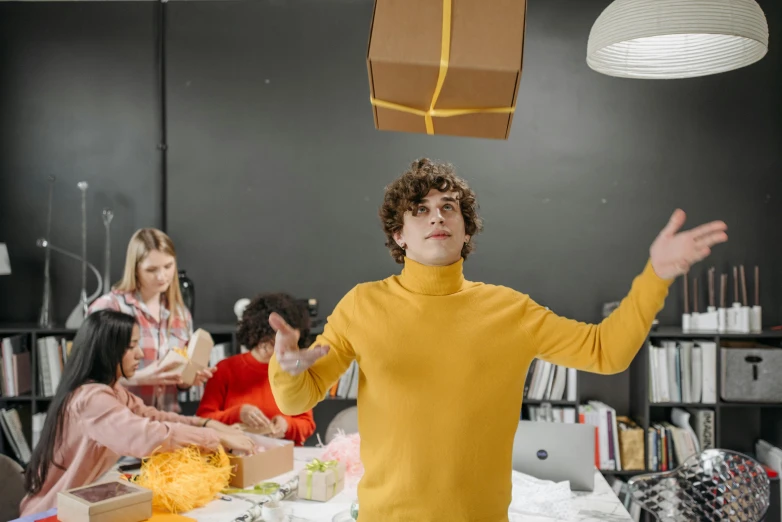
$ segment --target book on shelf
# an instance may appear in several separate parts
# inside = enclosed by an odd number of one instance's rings
[[[713,404],[717,402],[716,342],[706,341],[672,340],[655,341],[657,345],[650,342],[648,351],[649,359],[649,402],[654,403],[694,403]]]
[[[2,338],[0,342],[0,390],[0,396],[13,397],[31,393],[31,354],[28,345],[28,338],[25,334]]]
[[[538,406],[529,406],[528,409],[529,420],[539,422],[549,422],[572,423],[576,423],[576,407],[557,407],[547,403],[544,403]]]
[[[17,409],[0,409],[0,426],[2,432],[9,444],[18,461],[24,465],[29,463],[31,456],[31,449],[23,433],[22,424]]]
[[[647,468],[651,471],[666,471],[673,470],[688,458],[704,450],[714,448],[714,410],[687,410],[679,408],[674,408],[671,413],[671,421],[652,422],[647,433]]]
[[[61,380],[63,369],[70,355],[73,341],[61,336],[46,336],[37,339],[36,344],[38,359],[38,368],[37,368],[39,387],[38,388],[38,395],[45,397],[53,397]]]
[[[358,363],[354,360],[353,360],[341,377],[328,391],[326,396],[332,398],[355,399],[357,398],[357,394],[359,375],[359,370]]]
[[[533,359],[526,377],[524,391],[524,398],[532,400],[570,401],[575,402],[577,398],[577,370],[557,365],[538,359]]]
[[[578,414],[579,422],[583,424],[590,424],[595,427],[595,466],[602,471],[621,471],[627,469],[639,469],[643,467],[643,457],[637,466],[626,467],[622,465],[625,459],[621,458],[624,451],[626,455],[634,455],[633,452],[642,451],[642,447],[637,444],[627,447],[634,440],[630,435],[640,429],[633,421],[626,417],[617,416],[615,409],[601,401],[589,401],[578,406]],[[638,458],[631,458],[632,463],[638,462]]]
[[[34,450],[38,442],[46,420],[47,414],[46,412],[37,412],[32,417],[32,444],[31,448]]]

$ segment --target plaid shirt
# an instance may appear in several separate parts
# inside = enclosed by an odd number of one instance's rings
[[[140,364],[142,368],[155,361],[161,359],[173,348],[186,347],[193,331],[193,321],[190,312],[185,308],[182,314],[175,314],[169,329],[168,320],[171,313],[168,309],[165,296],[161,296],[160,321],[155,319],[137,292],[121,292],[115,290],[93,301],[89,309],[89,313],[102,309],[111,309],[131,315],[136,319],[140,332],[139,345],[145,354]],[[128,390],[141,398],[148,405],[153,406],[163,411],[179,412],[178,391],[176,385],[157,385],[153,386],[127,386]]]

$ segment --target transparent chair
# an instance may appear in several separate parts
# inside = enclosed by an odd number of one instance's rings
[[[629,490],[634,500],[661,522],[693,522],[698,521],[761,522],[770,504],[770,481],[765,471],[757,461],[741,453],[722,449],[710,449],[690,457],[674,470],[637,475],[628,481]]]

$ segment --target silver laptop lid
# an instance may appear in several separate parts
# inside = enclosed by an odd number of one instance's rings
[[[592,491],[594,487],[595,462],[594,457],[595,440],[594,425],[528,421],[524,420],[519,422],[513,445],[513,469],[539,479],[557,482],[569,481],[572,491]]]

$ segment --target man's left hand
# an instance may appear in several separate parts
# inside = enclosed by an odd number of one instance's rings
[[[683,210],[677,209],[672,215],[667,225],[660,233],[650,247],[650,257],[652,266],[656,274],[662,279],[672,279],[689,271],[691,266],[710,255],[712,246],[727,241],[727,225],[721,221],[714,221],[697,227],[687,231],[679,232],[685,221],[686,215]]]

